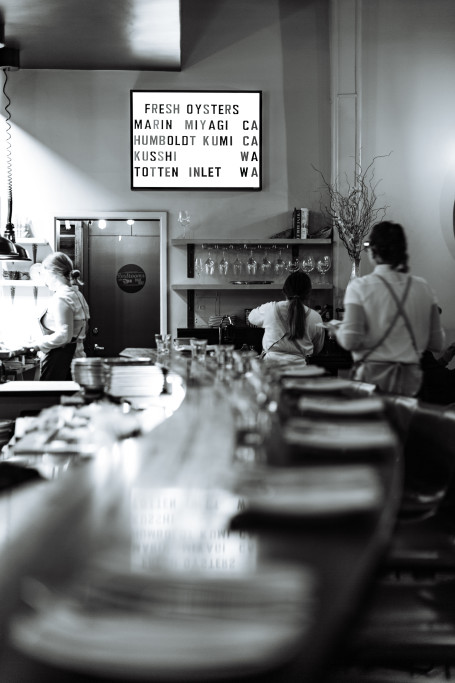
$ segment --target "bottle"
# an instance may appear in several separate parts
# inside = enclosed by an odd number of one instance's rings
[[[301,239],[307,239],[308,237],[309,215],[309,209],[305,208],[301,208],[300,210],[301,214]]]

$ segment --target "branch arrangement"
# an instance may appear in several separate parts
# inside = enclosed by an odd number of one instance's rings
[[[321,171],[312,166],[320,175],[324,184],[324,188],[328,193],[328,203],[320,206],[322,210],[336,227],[338,234],[346,249],[350,258],[359,261],[361,252],[364,248],[363,243],[373,224],[382,220],[389,206],[375,207],[378,196],[376,190],[380,181],[375,180],[374,164],[377,159],[390,156],[391,151],[388,155],[376,155],[364,171],[357,161],[355,165],[353,183],[345,175],[345,188],[343,192],[339,189],[338,178],[333,185],[327,181]]]

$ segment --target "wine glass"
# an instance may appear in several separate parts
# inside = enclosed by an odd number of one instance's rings
[[[284,272],[286,267],[286,265],[282,257],[282,251],[280,248],[278,255],[278,256],[274,264],[274,272],[277,276],[281,276]]]
[[[260,267],[261,273],[265,275],[269,275],[271,271],[272,267],[272,264],[268,257],[268,251],[266,250]]]
[[[229,262],[226,257],[226,252],[224,249],[222,253],[222,258],[219,262],[218,266],[219,274],[223,276],[226,276],[228,272],[229,268]]]
[[[316,266],[315,261],[312,255],[308,255],[303,258],[301,262],[301,267],[302,271],[306,273],[308,275],[314,270],[315,266]]]
[[[250,255],[247,261],[247,268],[248,274],[253,275],[255,275],[257,271],[257,262],[254,257],[253,251],[251,248],[250,253]]]
[[[329,255],[324,255],[317,260],[316,267],[321,276],[317,283],[322,284],[327,284],[328,281],[325,275],[331,267],[331,259]]]
[[[203,264],[202,259],[201,257],[197,257],[195,258],[194,269],[194,273],[196,278],[202,277],[201,276],[203,272]]]
[[[291,273],[296,272],[299,270],[300,266],[300,262],[298,258],[296,257],[291,257],[288,261],[286,266],[286,270]]]
[[[239,259],[239,255],[237,254],[236,258],[234,261],[232,266],[233,270],[233,274],[237,276],[241,275],[243,267],[242,261]]]
[[[189,225],[191,221],[190,213],[186,210],[180,210],[179,212],[178,221],[182,227],[182,231],[181,238],[186,239],[189,237],[189,233],[187,231]]]
[[[211,250],[209,250],[208,253],[208,257],[206,260],[204,265],[205,269],[205,273],[210,276],[214,275],[215,266],[215,262],[213,258],[212,257]]]

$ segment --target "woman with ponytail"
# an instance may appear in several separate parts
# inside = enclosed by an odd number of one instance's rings
[[[79,270],[74,268],[71,259],[62,252],[54,252],[45,258],[42,264],[42,277],[46,285],[53,293],[46,310],[39,319],[42,335],[33,348],[40,358],[40,381],[71,380],[71,363],[74,356],[84,356],[83,343],[86,333],[89,316],[88,304],[83,296],[79,291],[78,286],[83,284],[80,278],[81,274]]]
[[[262,344],[263,348],[263,357],[267,360],[294,361],[298,359],[303,360],[308,356],[315,355],[321,351],[324,343],[324,333],[321,316],[307,305],[312,286],[309,276],[299,271],[289,275],[283,285],[283,290],[286,300],[266,303],[252,310],[249,315],[249,322],[256,326],[265,328]]]
[[[332,329],[339,344],[352,353],[354,363],[352,378],[376,385],[379,391],[414,396],[418,393],[422,380],[420,361],[424,351],[440,352],[444,348],[445,336],[441,323],[438,304],[434,293],[423,278],[409,275],[407,244],[404,228],[398,223],[386,221],[374,225],[365,246],[374,269],[372,273],[349,282],[344,299],[345,314],[342,324]]]

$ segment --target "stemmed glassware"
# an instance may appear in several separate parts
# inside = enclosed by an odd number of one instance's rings
[[[194,273],[196,278],[200,278],[203,272],[203,264],[202,259],[201,257],[197,257],[195,258],[194,269]]]
[[[250,251],[250,255],[247,261],[247,268],[248,274],[253,275],[255,275],[257,271],[257,265],[258,265],[256,260],[254,256],[252,248]]]
[[[236,277],[237,276],[241,275],[243,268],[243,264],[239,257],[238,253],[232,265],[233,273]]]
[[[331,267],[331,259],[329,255],[324,255],[317,260],[316,267],[321,276],[318,281],[319,284],[327,284],[328,282],[327,277],[326,279],[326,274]]]
[[[215,266],[215,262],[212,256],[211,251],[210,249],[208,252],[208,257],[206,260],[204,265],[205,269],[205,273],[210,276],[214,275]]]
[[[218,264],[218,270],[220,275],[225,276],[227,275],[229,268],[229,262],[226,257],[226,252],[224,249],[222,252],[222,257]]]
[[[291,272],[296,272],[299,270],[300,266],[300,262],[298,258],[296,257],[291,257],[288,261],[286,267],[287,271],[293,273]]]
[[[182,231],[181,238],[186,240],[190,236],[188,231],[188,227],[191,221],[191,217],[190,213],[186,210],[180,210],[179,212],[178,221],[182,227]]]
[[[281,276],[284,273],[286,266],[285,262],[282,257],[282,250],[280,249],[278,253],[278,256],[274,264],[274,272],[277,276]]]
[[[316,264],[314,259],[312,255],[307,255],[302,259],[301,263],[301,267],[302,271],[309,275],[314,269]]]
[[[269,275],[272,269],[272,264],[268,257],[268,251],[266,250],[260,267],[261,273],[265,275]]]

